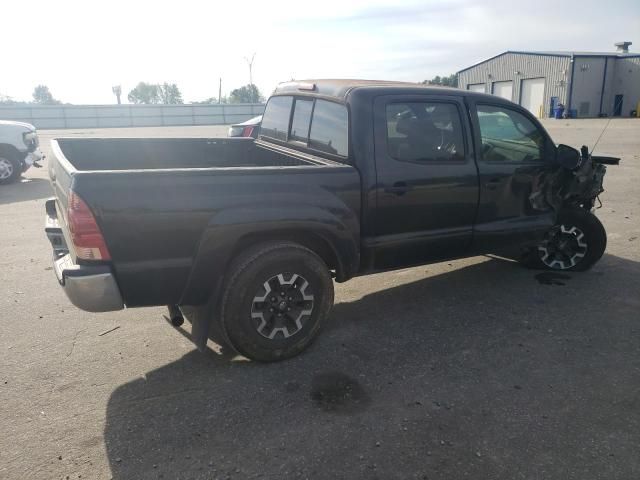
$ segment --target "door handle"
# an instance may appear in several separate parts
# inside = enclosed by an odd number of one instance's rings
[[[502,181],[502,178],[494,178],[489,180],[485,183],[485,187],[490,190],[495,190]]]
[[[405,194],[412,189],[406,182],[395,182],[392,187],[387,187],[384,189],[385,193],[396,194],[394,195],[401,196]]]

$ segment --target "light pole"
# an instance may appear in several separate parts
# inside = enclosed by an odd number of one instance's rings
[[[256,103],[254,88],[253,89],[252,72],[252,67],[255,57],[256,53],[254,52],[250,60],[246,57],[244,57],[244,58],[247,63],[249,67],[250,84],[251,94],[251,99],[252,103]]]

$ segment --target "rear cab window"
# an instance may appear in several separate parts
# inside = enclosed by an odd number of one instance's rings
[[[344,105],[319,99],[316,102],[313,114],[309,138],[309,147],[315,150],[344,157],[348,156],[348,119],[347,110]]]
[[[289,122],[293,97],[289,96],[278,96],[270,99],[266,107],[261,126],[261,135],[277,140],[286,141],[289,126]]]
[[[299,142],[306,145],[307,143],[311,121],[311,117],[313,108],[313,99],[307,99],[297,98],[295,101],[294,111],[292,120],[290,136],[289,140],[295,142]]]
[[[270,99],[265,110],[261,128],[260,136],[268,140],[275,140],[279,143],[283,142],[292,146],[310,151],[310,153],[321,153],[345,159],[349,154],[349,133],[348,112],[345,105],[327,100],[311,97],[277,96]]]

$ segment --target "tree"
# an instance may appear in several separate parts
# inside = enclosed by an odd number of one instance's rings
[[[164,84],[158,85],[158,94],[160,98],[161,103],[166,104],[183,104],[182,96],[180,91],[175,83],[169,84],[165,82]]]
[[[160,99],[158,89],[158,85],[144,82],[139,82],[137,86],[129,92],[128,96],[128,100],[132,103],[137,104],[156,104],[160,103]]]
[[[49,89],[46,85],[39,85],[35,87],[33,93],[33,97],[34,103],[45,105],[57,105],[62,103],[54,98]]]
[[[12,105],[18,103],[15,101],[10,97],[1,93],[0,94],[0,105]]]
[[[152,84],[144,82],[139,82],[137,86],[129,92],[128,99],[131,103],[140,104],[182,104],[183,102],[181,94],[176,84],[170,84],[166,83],[160,84]]]
[[[452,74],[445,77],[436,76],[430,80],[425,80],[421,83],[429,85],[437,85],[449,87],[457,87],[458,83],[457,74]]]
[[[218,97],[211,97],[201,101],[194,101],[190,103],[197,105],[202,104],[218,104],[220,103],[225,104],[229,103],[227,97],[224,96],[219,99]]]
[[[264,98],[259,90],[254,84],[249,84],[233,90],[230,94],[229,99],[229,103],[256,103],[264,101]]]

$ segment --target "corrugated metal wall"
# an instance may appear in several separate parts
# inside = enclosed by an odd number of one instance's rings
[[[610,116],[613,114],[614,98],[613,87],[615,83],[616,68],[617,58],[607,58],[605,61],[606,71],[605,86],[604,93],[602,97],[602,113]]]
[[[568,93],[567,85],[570,73],[570,57],[510,53],[506,53],[479,65],[470,68],[459,73],[458,83],[460,88],[466,89],[469,84],[485,83],[487,92],[492,92],[492,82],[512,80],[513,84],[513,94],[512,101],[519,103],[522,79],[545,77],[544,116],[549,116],[550,100],[552,96],[558,97],[560,102],[566,105]]]
[[[11,120],[28,122],[41,129],[120,127],[155,126],[199,125],[229,124],[242,122],[263,113],[265,104],[212,104],[210,105],[102,105],[88,106],[70,105],[48,106],[0,106],[0,120]]]
[[[520,104],[522,79],[545,77],[544,116],[550,116],[550,101],[553,96],[557,97],[569,109],[569,96],[571,96],[571,109],[576,111],[579,117],[594,117],[600,114],[613,115],[615,95],[623,95],[622,116],[629,116],[630,112],[636,109],[640,98],[640,56],[620,58],[614,56],[596,55],[575,55],[573,59],[569,56],[560,56],[514,53],[506,53],[460,72],[458,77],[459,87],[465,89],[470,85],[484,84],[486,93],[491,93],[493,82],[513,80],[513,101]]]
[[[640,100],[640,57],[631,57],[629,58],[620,58],[615,60],[615,76],[613,84],[610,88],[610,100],[609,102],[611,110],[613,109],[614,97],[617,94],[624,94],[622,108],[622,116],[629,116],[630,112],[636,109]]]
[[[573,93],[571,103],[571,108],[576,110],[579,117],[596,117],[600,112],[600,101],[602,94],[602,88],[603,84],[605,63],[607,63],[607,71],[611,60],[605,60],[606,57],[589,57],[577,56],[574,58],[573,79]],[[605,106],[603,102],[603,110]]]

